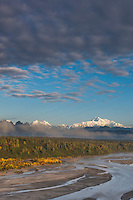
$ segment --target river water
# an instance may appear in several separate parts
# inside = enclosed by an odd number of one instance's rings
[[[133,164],[121,164],[113,162],[113,160],[121,160],[128,161],[133,159],[133,153],[128,153],[130,154],[116,154],[105,156],[96,157],[91,160],[86,158],[83,158],[74,165],[78,168],[80,168],[89,167],[97,169],[101,169],[105,171],[104,173],[110,173],[112,176],[111,180],[105,183],[92,187],[88,187],[77,192],[72,193],[67,195],[64,195],[60,197],[54,198],[51,200],[82,200],[86,198],[94,198],[98,200],[117,200],[121,199],[121,196],[126,193],[130,191],[133,191]],[[78,162],[79,163],[81,164],[79,166]],[[91,166],[88,165],[91,163]]]

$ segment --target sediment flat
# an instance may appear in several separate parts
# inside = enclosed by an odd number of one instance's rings
[[[36,167],[32,167],[19,170],[9,170],[4,172],[0,172],[0,200],[21,200],[25,199],[34,200],[46,200],[50,199],[55,200],[94,200],[103,198],[116,200],[120,199],[125,200],[133,198],[133,193],[132,188],[133,182],[132,178],[133,172],[133,154],[112,154],[114,155],[87,157],[70,158],[62,159],[62,164],[56,164],[40,166],[38,167],[38,171],[36,171]]]
[[[84,188],[94,186],[105,182],[110,180],[112,175],[108,174],[101,174],[105,171],[86,167],[82,169],[78,169],[72,164],[79,159],[73,158],[74,159],[70,158],[71,159],[65,159],[63,160],[63,164],[40,166],[38,171],[35,171],[35,168],[31,168],[23,169],[20,170],[20,174],[18,174],[16,170],[10,170],[5,172],[1,172],[0,175],[0,186],[1,184],[0,191],[0,199],[3,200],[12,199],[17,200],[26,199],[39,200],[43,199],[44,200],[54,198],[59,196],[68,194],[74,192],[79,191]]]

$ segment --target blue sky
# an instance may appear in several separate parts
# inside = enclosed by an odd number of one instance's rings
[[[31,122],[35,120],[45,120],[54,125],[61,124],[72,124],[76,122],[86,121],[98,116],[119,122],[129,126],[133,125],[133,63],[133,14],[132,10],[133,2],[129,1],[109,1],[105,0],[97,1],[68,0],[67,2],[63,0],[47,1],[41,0],[37,1],[33,0],[27,1],[13,0],[11,1],[7,0],[0,3],[0,69],[0,100],[1,106],[0,119],[9,119],[15,122],[19,120]]]

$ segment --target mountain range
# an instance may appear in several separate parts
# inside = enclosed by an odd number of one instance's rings
[[[26,136],[32,137],[30,136],[37,137],[50,137],[71,138],[76,138],[97,139],[111,139],[118,140],[122,139],[127,140],[133,140],[133,128],[125,127],[125,126],[121,124],[107,119],[103,119],[99,117],[95,117],[95,118],[89,121],[79,123],[75,123],[71,125],[67,125],[63,124],[58,126],[54,126],[49,123],[50,122],[44,121],[36,120],[31,123],[25,122],[27,123],[22,123],[21,121],[17,121],[16,124],[9,120],[1,120],[0,123],[0,136]]]
[[[127,128],[121,124],[107,119],[103,119],[99,117],[95,117],[95,118],[89,121],[79,123],[75,123],[71,125],[68,125],[70,126],[64,124],[57,126],[53,126],[55,127],[67,129],[78,128],[94,127],[107,127],[112,128],[116,127],[123,128]],[[15,126],[17,125],[21,125],[21,124],[25,125],[34,126],[42,126],[49,127],[49,128],[53,127],[49,122],[45,121],[40,121],[36,120],[31,123],[32,124],[27,123],[27,122],[23,124],[23,123],[19,121],[14,124]],[[6,122],[11,123],[13,123],[9,120],[5,120]]]

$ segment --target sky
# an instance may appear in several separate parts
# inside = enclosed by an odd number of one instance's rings
[[[5,119],[9,119],[15,122],[19,120],[23,122],[31,122],[35,120],[44,120],[53,125],[64,124],[72,124],[78,122],[90,120],[97,116],[115,121],[127,126],[133,126],[133,8],[133,1],[129,0],[74,0],[27,0],[0,0],[0,106],[0,120]]]

